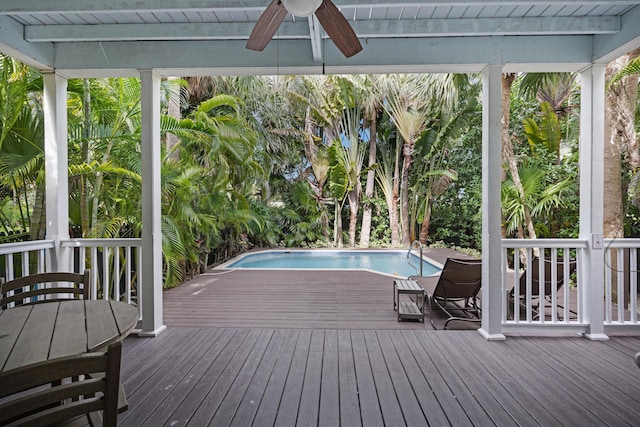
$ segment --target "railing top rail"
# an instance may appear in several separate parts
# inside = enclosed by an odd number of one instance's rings
[[[55,248],[54,240],[39,240],[37,241],[31,241],[0,244],[0,255],[4,255],[28,251],[40,250],[47,249],[51,249]]]
[[[142,240],[139,238],[120,238],[118,239],[73,239],[62,241],[61,244],[62,247],[106,247],[125,246],[142,247]]]
[[[604,238],[604,244],[605,248],[636,248],[640,247],[640,238]]]
[[[501,246],[503,249],[508,248],[535,248],[539,247],[552,248],[588,248],[588,240],[584,239],[502,239]]]

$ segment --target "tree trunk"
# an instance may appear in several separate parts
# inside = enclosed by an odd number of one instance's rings
[[[356,235],[357,221],[359,192],[355,189],[350,191],[348,195],[350,211],[349,234],[349,247],[355,247]]]
[[[402,245],[407,246],[411,243],[409,213],[409,199],[408,195],[409,185],[409,171],[411,166],[414,149],[414,141],[406,141],[403,145],[403,162],[400,194],[401,200],[401,211]]]
[[[180,91],[180,85],[173,84],[169,86],[171,92],[168,98],[168,115],[178,120],[182,119],[180,102],[181,98]],[[169,153],[169,158],[176,161],[180,161],[179,151],[175,149],[175,148],[179,141],[179,139],[174,133],[166,132],[166,152]],[[168,77],[169,81],[178,79],[176,77]]]
[[[400,245],[398,209],[399,189],[399,157],[396,151],[396,154],[394,164],[393,189],[391,212],[390,213],[390,223],[391,233],[392,247],[397,247]]]
[[[83,79],[83,105],[84,117],[83,138],[81,150],[81,163],[89,163],[89,140],[91,136],[91,98],[89,80],[87,79]],[[89,204],[87,195],[89,182],[84,175],[81,175],[80,180],[80,216],[82,237],[88,237],[91,225],[89,219]]]
[[[342,205],[338,199],[335,199],[335,207],[334,230],[334,244],[338,247],[343,247],[342,224],[342,215],[341,211]]]
[[[431,191],[428,191],[426,195],[426,203],[423,221],[419,235],[419,242],[424,245],[426,245],[428,240],[429,232],[430,219],[432,208],[431,195]]]
[[[510,98],[511,87],[515,78],[515,74],[504,74],[502,80],[502,127],[501,131],[502,135],[502,159],[508,168],[517,191],[521,200],[523,206],[525,225],[530,239],[534,239],[537,237],[529,208],[526,203],[525,193],[520,179],[514,152],[513,145],[509,132]]]
[[[640,167],[640,150],[638,146],[638,140],[635,129],[635,108],[638,97],[638,91],[639,77],[637,73],[629,76],[622,80],[621,84],[625,86],[626,99],[624,100],[628,108],[624,122],[624,127],[622,137],[624,142],[622,146],[624,159],[635,175]],[[628,59],[627,63],[632,61],[640,56],[640,47],[627,55]]]
[[[621,172],[622,167],[621,162],[623,157],[628,162],[631,169],[636,173],[639,163],[638,158],[637,141],[635,130],[635,108],[638,92],[638,76],[628,76],[611,86],[605,95],[606,108],[605,113],[604,186],[603,203],[604,207],[603,218],[603,231],[606,238],[624,238],[623,186]],[[640,54],[640,50],[636,50],[631,54],[622,56],[608,64],[604,74],[607,81],[634,58]],[[618,257],[612,255],[610,265],[612,282],[616,283],[619,261]],[[614,285],[612,289],[612,298],[617,299],[617,289]]]
[[[369,142],[369,159],[368,163],[369,169],[367,173],[365,192],[365,202],[363,206],[363,214],[361,230],[360,243],[360,247],[369,247],[372,212],[372,204],[375,182],[375,172],[372,167],[376,161],[376,153],[377,149],[376,138],[377,127],[376,112],[372,112],[369,128],[370,139]]]
[[[46,236],[46,208],[45,183],[37,184],[35,188],[34,208],[31,216],[30,231],[30,240],[43,240]]]

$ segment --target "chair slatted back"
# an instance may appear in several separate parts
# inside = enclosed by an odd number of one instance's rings
[[[59,301],[71,298],[68,295],[75,299],[89,299],[90,283],[90,272],[87,268],[82,274],[66,272],[51,272],[29,275],[9,281],[4,282],[0,282],[0,307],[3,307],[10,303],[25,304],[38,303],[48,301]],[[64,282],[71,286],[63,286]]]
[[[438,282],[434,291],[433,296],[447,299],[462,299],[476,296],[481,289],[482,273],[482,260],[466,259],[448,258],[445,263]]]
[[[117,425],[118,397],[120,381],[121,342],[117,342],[109,346],[107,353],[89,353],[54,359],[25,366],[0,374],[0,398],[4,398],[0,404],[0,425],[17,425],[34,426],[54,424],[98,411],[102,411],[102,425],[111,427]]]
[[[555,278],[554,280],[553,263],[551,259],[545,258],[543,267],[544,281],[544,296],[551,296],[553,292],[552,286],[555,279],[556,286],[556,293],[564,285],[567,277],[565,275],[565,260],[561,257],[556,258],[555,273]],[[541,283],[540,272],[540,257],[534,257],[531,261],[531,266],[530,270],[531,278],[531,289],[532,297],[537,298],[540,296]],[[526,295],[527,287],[527,271],[525,270],[520,277],[519,286],[519,291],[521,296]],[[577,265],[576,259],[568,259],[569,276],[575,272]]]

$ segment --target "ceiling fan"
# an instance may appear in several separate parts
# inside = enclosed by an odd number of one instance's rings
[[[331,0],[273,0],[258,20],[250,35],[246,48],[251,50],[262,51],[270,41],[288,13],[297,16],[309,16],[315,14],[323,28],[339,50],[348,58],[361,51],[362,47],[355,33],[348,22]]]

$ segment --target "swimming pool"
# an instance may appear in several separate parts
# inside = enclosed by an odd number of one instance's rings
[[[233,269],[237,268],[248,269],[332,269],[369,270],[393,276],[406,277],[419,274],[419,256],[413,253],[410,256],[411,266],[407,260],[407,251],[381,250],[369,250],[365,251],[349,250],[269,250],[242,255],[215,268]],[[434,263],[422,259],[423,276],[429,276],[439,272],[442,268]]]

